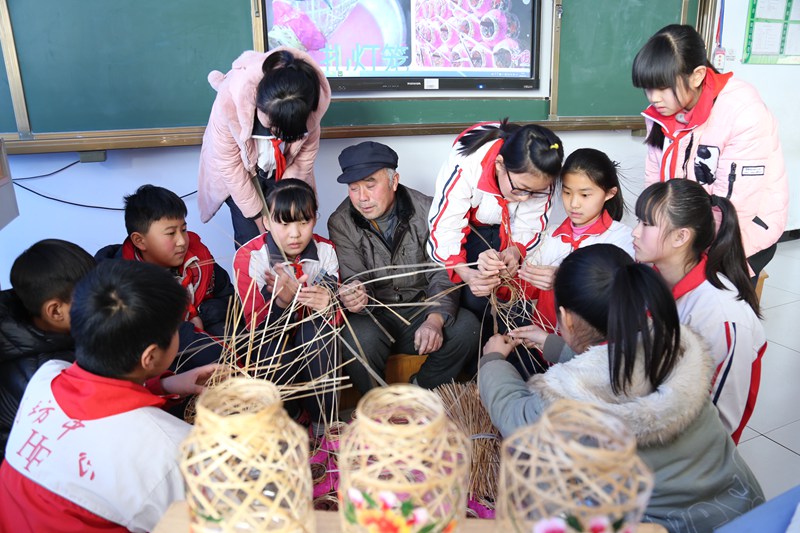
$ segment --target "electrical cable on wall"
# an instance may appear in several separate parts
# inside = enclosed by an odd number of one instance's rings
[[[124,208],[93,205],[74,202],[58,198],[41,193],[19,183],[21,181],[50,177],[63,171],[71,167],[81,161],[77,160],[49,173],[33,176],[17,178],[11,178],[14,185],[35,195],[49,200],[69,205],[93,209],[113,211],[124,211]],[[183,199],[197,193],[197,189],[189,193],[179,196]]]

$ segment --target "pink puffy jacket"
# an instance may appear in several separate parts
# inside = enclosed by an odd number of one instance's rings
[[[677,178],[686,178],[701,182],[710,194],[727,197],[733,180],[730,199],[738,213],[745,253],[749,257],[777,242],[786,227],[788,207],[788,181],[776,121],[759,96],[755,88],[745,82],[732,78],[727,83],[718,96],[706,122],[689,131],[673,131],[679,144],[676,150],[666,150],[672,141],[666,136],[663,150],[650,146],[646,163],[646,184]],[[659,114],[651,105],[643,112],[649,132],[655,123],[662,125]],[[674,168],[674,174],[670,175],[670,168]],[[711,179],[713,183],[705,185]]]
[[[247,51],[234,61],[227,75],[215,70],[209,74],[208,81],[218,93],[211,110],[201,149],[198,182],[198,204],[202,221],[206,222],[212,218],[229,195],[247,218],[253,218],[262,211],[262,203],[251,178],[256,172],[258,154],[255,141],[251,137],[255,118],[255,103],[257,86],[263,77],[262,64],[271,53],[285,49],[290,51],[295,57],[316,65],[313,59],[307,54],[297,50],[281,47],[266,53]],[[285,146],[284,151],[287,166],[283,178],[298,178],[314,186],[313,164],[318,151],[321,130],[320,122],[330,104],[331,92],[330,86],[323,72],[317,68],[320,85],[319,105],[316,111],[311,113],[307,122],[308,136]]]

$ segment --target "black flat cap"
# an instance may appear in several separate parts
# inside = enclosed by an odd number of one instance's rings
[[[370,141],[366,141],[346,148],[341,152],[338,158],[342,173],[337,179],[338,182],[347,184],[362,180],[379,170],[386,168],[396,169],[398,165],[398,155],[393,149],[381,143]]]

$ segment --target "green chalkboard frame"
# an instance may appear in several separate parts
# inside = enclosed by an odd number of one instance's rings
[[[7,120],[15,91],[4,71],[0,72],[0,131],[11,154],[199,144],[214,94],[205,79],[209,69],[225,70],[242,49],[263,47],[256,28],[262,21],[257,0],[168,0],[33,0],[22,2],[0,1],[10,12],[31,133],[29,138],[23,139],[13,119]],[[554,26],[552,98],[499,97],[335,99],[323,121],[323,138],[455,133],[476,122],[509,116],[516,122],[541,122],[556,130],[635,129],[644,127],[639,112],[646,104],[642,92],[630,87],[630,61],[641,43],[661,25],[682,20],[697,21],[698,0],[663,0],[655,11],[647,0],[553,0],[555,8],[565,10]],[[587,24],[597,25],[597,5],[607,6],[606,35],[595,28],[596,45],[586,42]],[[638,18],[630,13],[620,16],[616,11],[624,4],[649,17],[626,37],[619,35]],[[53,25],[53,21],[71,18],[107,21],[100,26]],[[109,105],[108,93],[131,96],[124,106]],[[66,57],[55,52],[72,48],[83,51]],[[72,84],[60,89],[54,80],[75,79]],[[120,21],[130,15],[136,1],[136,21]],[[169,76],[144,76],[142,72],[169,72]],[[175,63],[175,53],[189,59]],[[30,16],[37,5],[41,16]],[[92,46],[97,42],[110,43],[105,47]],[[149,55],[135,54],[145,48]]]

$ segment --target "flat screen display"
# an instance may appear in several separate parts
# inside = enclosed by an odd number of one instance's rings
[[[316,60],[326,74],[335,92],[374,90],[498,89],[537,89],[539,85],[538,67],[540,0],[262,0],[266,18],[266,40],[269,49],[288,46],[306,51]]]

